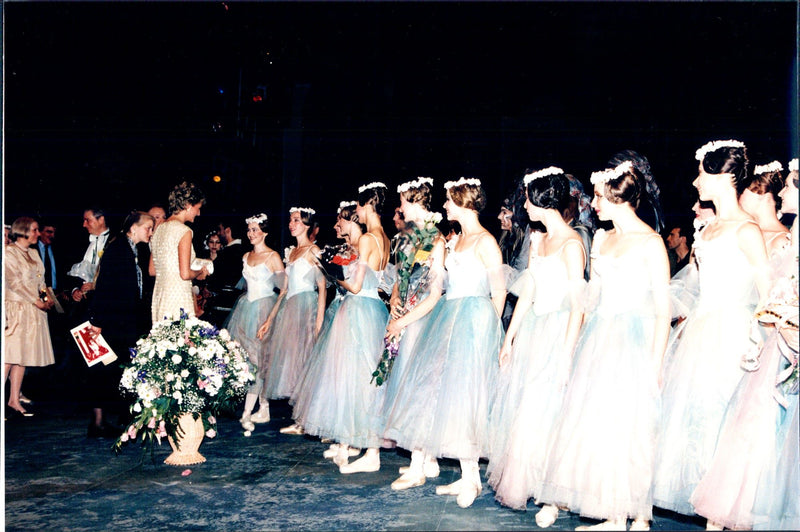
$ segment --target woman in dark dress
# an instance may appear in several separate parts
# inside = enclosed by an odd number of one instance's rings
[[[129,348],[134,346],[138,338],[148,330],[149,326],[142,318],[142,271],[137,261],[136,245],[141,242],[148,243],[153,232],[154,220],[148,213],[135,211],[126,218],[121,231],[105,248],[95,285],[95,292],[90,307],[90,321],[94,334],[102,334],[119,359],[107,365],[97,364],[89,369],[90,396],[93,404],[93,417],[88,430],[88,437],[118,437],[118,431],[107,425],[104,418],[104,410],[120,401],[118,388],[121,375],[121,364],[130,363]]]

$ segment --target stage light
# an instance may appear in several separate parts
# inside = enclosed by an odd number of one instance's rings
[[[213,175],[212,181],[216,183],[220,183],[222,179],[221,176],[217,175],[215,175],[214,177]]]

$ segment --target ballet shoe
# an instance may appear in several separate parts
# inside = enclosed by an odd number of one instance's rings
[[[33,401],[21,394],[20,393],[19,399],[20,403],[28,405],[32,405],[33,403]]]
[[[720,531],[724,529],[725,528],[721,525],[710,520],[707,520],[706,530],[715,531]],[[631,530],[633,530],[633,526],[632,525]]]
[[[437,486],[436,489],[436,495],[458,495],[460,492],[464,483],[464,479],[460,479],[450,484]]]
[[[302,435],[305,433],[303,428],[299,424],[295,423],[294,424],[280,429],[279,432],[283,434],[296,435]]]
[[[626,521],[616,521],[608,520],[597,524],[589,526],[579,526],[574,529],[577,531],[626,531]]]
[[[333,441],[329,438],[323,438],[319,441],[324,444],[326,443],[330,443]]]
[[[426,478],[437,478],[440,473],[440,469],[437,461],[432,462],[425,462],[423,465],[423,473]],[[403,466],[398,468],[398,472],[402,475],[410,470],[410,466]]]
[[[248,415],[243,415],[241,419],[239,420],[241,425],[244,430],[249,431],[253,431],[255,428],[255,426],[251,419],[251,417],[248,413]]]
[[[424,485],[426,482],[425,474],[416,474],[408,470],[407,472],[403,474],[391,484],[391,490],[400,491]]]
[[[347,453],[340,450],[337,454],[333,459],[333,463],[339,467],[341,468],[343,465],[347,465],[348,463],[348,458]]]
[[[629,530],[634,531],[650,531],[650,525],[649,520],[641,518],[642,519],[636,519],[632,521],[631,525]]]
[[[270,421],[270,415],[268,407],[266,408],[261,408],[255,413],[249,416],[251,423],[266,423]]]
[[[348,474],[370,472],[375,472],[380,470],[380,458],[376,455],[366,455],[351,463],[347,463],[340,466],[339,470],[341,474]]]
[[[544,505],[537,513],[535,517],[535,521],[537,525],[541,528],[547,528],[551,526],[556,520],[558,516],[559,511],[557,507],[550,505]]]
[[[336,457],[338,455],[339,451],[339,444],[332,444],[329,448],[323,452],[323,457],[327,459],[332,459]]]
[[[462,488],[457,495],[456,501],[459,507],[464,508],[470,507],[481,492],[481,485],[466,481],[462,484]]]

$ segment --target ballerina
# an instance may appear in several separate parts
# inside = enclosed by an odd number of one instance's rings
[[[266,339],[266,356],[268,360],[264,367],[259,369],[259,375],[264,381],[259,403],[266,405],[268,400],[290,397],[305,368],[306,362],[321,328],[324,317],[326,296],[326,282],[315,265],[319,249],[309,238],[317,226],[314,209],[303,207],[291,207],[290,212],[289,228],[298,245],[286,249],[285,260],[288,279],[287,288],[279,295],[278,309],[272,321],[268,320],[263,323],[257,333],[259,339]],[[286,434],[303,434],[303,428],[295,423],[279,430]]]
[[[774,161],[766,165],[755,165],[753,178],[739,198],[740,207],[755,220],[762,232],[765,242],[768,256],[773,258],[779,250],[787,247],[790,241],[789,234],[786,227],[781,223],[777,216],[777,212],[781,205],[780,191],[784,188],[784,179],[781,174],[783,168],[780,162]]]
[[[582,238],[562,217],[570,199],[570,184],[563,170],[554,166],[526,175],[523,180],[526,190],[525,206],[531,221],[544,223],[546,233],[535,232],[531,241],[530,256],[520,295],[499,355],[500,369],[497,391],[490,413],[490,433],[492,437],[487,471],[489,475],[488,483],[495,489],[495,498],[504,505],[525,510],[527,499],[535,495],[536,489],[543,481],[548,437],[557,420],[582,319],[581,297],[584,286],[584,266],[586,262]]]
[[[268,218],[266,214],[261,213],[246,219],[247,227],[247,237],[254,248],[243,256],[243,268],[242,273],[247,283],[247,291],[239,297],[225,325],[233,339],[239,342],[248,354],[255,373],[259,375],[259,369],[264,367],[266,362],[265,343],[256,336],[261,323],[269,323],[273,321],[278,308],[276,304],[278,297],[274,290],[284,291],[286,287],[286,280],[283,263],[278,253],[265,244],[265,239],[268,233]],[[262,401],[256,414],[251,415],[263,387],[263,378],[259,376],[246,394],[244,409],[240,422],[245,431],[254,431],[254,423],[264,423],[270,420],[268,403]]]
[[[444,207],[451,222],[459,222],[462,231],[445,260],[448,276],[446,296],[437,306],[415,343],[413,364],[407,368],[398,385],[399,391],[387,419],[386,437],[396,441],[398,446],[408,449],[417,449],[432,456],[459,458],[462,474],[461,479],[449,485],[437,487],[436,493],[442,495],[457,495],[457,505],[463,508],[470,507],[482,490],[478,459],[488,454],[488,406],[490,392],[494,386],[498,367],[497,358],[503,338],[501,316],[506,295],[501,252],[495,238],[478,222],[478,214],[486,205],[486,196],[478,179],[462,178],[445,184],[447,199]]]
[[[441,221],[441,214],[430,212],[433,178],[419,177],[414,180],[401,184],[397,189],[400,196],[400,208],[408,227],[398,246],[398,280],[393,286],[390,300],[391,318],[386,328],[386,341],[397,349],[393,359],[383,362],[391,365],[380,388],[372,410],[379,433],[384,434],[386,427],[386,419],[399,391],[399,385],[406,370],[415,360],[413,348],[421,331],[442,295],[446,242],[436,224]],[[435,456],[426,455],[421,449],[412,449],[411,465],[399,468],[401,476],[390,485],[393,490],[402,490],[424,485],[427,479],[439,476],[439,466]],[[388,349],[384,355],[392,356]]]
[[[646,185],[646,179],[631,160],[591,176],[594,192],[593,206],[600,220],[613,222],[612,231],[598,230],[593,241],[589,292],[598,302],[588,313],[576,347],[566,394],[548,446],[544,478],[536,498],[545,505],[536,515],[536,524],[543,528],[554,524],[560,505],[584,516],[606,520],[597,525],[577,529],[625,530],[628,517],[635,519],[631,529],[648,530],[652,511],[650,490],[658,413],[658,379],[669,328],[669,266],[665,247],[660,235],[636,215],[636,210],[647,195],[658,188]],[[657,198],[648,198],[648,203],[657,209]]]
[[[760,297],[766,297],[768,284],[768,264],[764,239],[756,223],[739,205],[738,194],[749,185],[745,144],[735,140],[710,142],[696,151],[699,174],[693,183],[702,200],[712,200],[717,215],[704,229],[695,241],[695,252],[699,274],[699,297],[670,358],[670,363],[665,372],[662,396],[662,415],[653,486],[653,499],[656,506],[688,515],[695,513],[689,498],[711,462],[725,410],[743,374],[740,361],[750,348],[751,323],[756,304],[756,288]]]
[[[769,335],[758,355],[756,364],[745,366],[748,371],[741,380],[727,409],[712,462],[691,496],[690,502],[698,514],[708,519],[707,529],[797,529],[800,525],[800,477],[798,473],[797,406],[797,393],[789,381],[796,380],[797,354],[797,217],[791,229],[791,246],[773,255],[774,283],[761,321],[769,323]],[[778,194],[782,201],[782,212],[796,214],[798,201],[795,171]]]

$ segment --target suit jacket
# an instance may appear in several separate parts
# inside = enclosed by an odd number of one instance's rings
[[[242,259],[245,252],[241,243],[234,243],[220,250],[214,263],[214,273],[209,278],[209,285],[213,290],[218,291],[222,289],[234,289],[238,283],[242,276],[242,270],[243,266]]]
[[[102,333],[121,360],[127,358],[128,350],[147,329],[141,318],[144,314],[141,309],[142,301],[140,294],[136,268],[136,258],[127,238],[121,235],[107,244],[100,263],[93,297],[89,304],[89,318],[92,324],[103,329]]]
[[[63,275],[61,274],[59,269],[61,265],[58,261],[58,256],[53,245],[50,246],[55,264],[55,271],[53,275],[55,283],[55,286],[50,286],[57,292],[64,288],[64,284]],[[44,265],[46,265],[45,257],[43,255],[44,244],[42,242],[38,242],[36,246],[33,247],[39,255]]]

